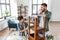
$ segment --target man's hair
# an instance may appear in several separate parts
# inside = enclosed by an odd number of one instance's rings
[[[41,5],[47,7],[47,4],[46,3],[42,3]]]
[[[18,16],[18,20],[22,20],[23,18],[23,16]]]

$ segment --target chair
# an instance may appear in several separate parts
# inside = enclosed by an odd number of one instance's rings
[[[18,27],[17,29],[17,23],[15,23],[10,20],[8,20],[7,24],[8,22],[9,31],[11,27],[12,28],[16,28],[17,31]]]
[[[45,40],[45,36],[46,26],[46,16],[42,15],[40,15],[40,17],[43,16],[44,18],[44,28],[40,27],[38,27],[38,22],[37,24],[38,20],[37,18],[34,18],[34,22],[33,26],[30,26],[31,22],[30,24],[30,18],[29,16],[28,25],[28,39],[31,40]],[[43,30],[44,31],[43,34],[39,35],[38,32],[39,30]],[[30,34],[30,29],[31,29],[35,32],[32,34]]]

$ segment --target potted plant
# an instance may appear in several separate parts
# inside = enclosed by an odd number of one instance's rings
[[[47,40],[53,40],[53,36],[52,35],[48,35]]]
[[[4,14],[4,18],[5,20],[8,15],[10,13],[6,10],[5,10]]]

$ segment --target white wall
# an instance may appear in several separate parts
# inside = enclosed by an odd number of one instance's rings
[[[32,14],[32,0],[29,0],[29,16],[33,15]]]
[[[52,12],[51,20],[49,21],[60,21],[60,7],[59,3],[60,5],[60,0],[49,0],[48,3],[48,10]]]
[[[11,0],[11,16],[16,16],[17,17],[18,16],[17,11],[17,1],[15,0]]]
[[[48,10],[51,11],[51,0],[48,0]]]
[[[52,16],[51,20],[54,21],[60,21],[60,0],[51,0],[51,6]]]
[[[26,5],[30,4],[29,3],[29,0],[17,0],[17,3],[20,7],[21,4]]]

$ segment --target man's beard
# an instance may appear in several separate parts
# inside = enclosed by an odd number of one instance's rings
[[[42,10],[43,13],[45,10]]]

